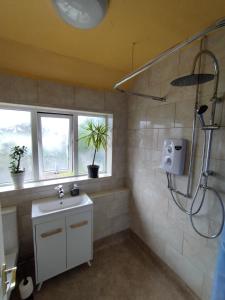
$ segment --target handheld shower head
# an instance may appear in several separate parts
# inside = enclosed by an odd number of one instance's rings
[[[203,114],[207,111],[208,107],[207,105],[201,105],[197,110],[198,115],[202,115]]]
[[[207,105],[203,105],[199,107],[196,111],[198,115],[202,128],[203,127],[205,126],[205,122],[204,119],[203,114],[207,111],[208,107]]]

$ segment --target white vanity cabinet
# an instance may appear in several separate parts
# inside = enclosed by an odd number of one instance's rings
[[[36,255],[35,259],[36,269],[36,274],[37,282],[41,282],[65,271],[66,269],[66,240],[65,223],[64,219],[58,219],[53,221],[52,221],[41,224],[36,225],[34,231],[35,237]]]
[[[67,244],[67,268],[71,268],[86,262],[92,258],[92,227],[91,223],[92,217],[92,211],[82,213],[69,216],[66,219]]]
[[[81,205],[63,208],[51,211],[41,210],[42,207],[49,207],[49,202],[51,199],[37,201],[33,202],[32,207],[33,235],[35,257],[36,279],[36,284],[41,283],[46,280],[83,263],[88,262],[93,259],[93,204],[89,197],[84,193],[84,201]],[[66,197],[63,201],[68,204]]]

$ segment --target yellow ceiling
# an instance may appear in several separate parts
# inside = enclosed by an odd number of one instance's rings
[[[53,79],[98,88],[111,88],[113,83],[131,70],[131,49],[133,41],[137,43],[134,50],[134,66],[138,67],[161,52],[206,27],[219,18],[225,16],[225,7],[224,0],[128,0],[111,0],[108,12],[102,23],[94,29],[86,30],[76,29],[63,22],[57,14],[50,0],[0,0],[0,68],[17,73],[35,77]]]

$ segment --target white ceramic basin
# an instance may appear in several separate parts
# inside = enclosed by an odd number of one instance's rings
[[[82,202],[83,204],[85,200],[84,197],[80,196],[76,196],[76,197],[65,198],[52,200],[52,199],[48,201],[41,203],[39,203],[39,209],[44,212],[47,212],[59,210],[71,207],[74,207],[82,205]]]
[[[48,214],[54,213],[65,210],[79,208],[77,207],[82,207],[88,205],[92,205],[93,203],[89,197],[85,194],[80,194],[82,195],[71,197],[73,196],[65,196],[64,198],[60,199],[56,197],[47,198],[34,201],[33,200],[32,207],[32,218],[40,217],[40,216]]]

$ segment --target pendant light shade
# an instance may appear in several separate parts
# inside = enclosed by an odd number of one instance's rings
[[[97,26],[101,22],[105,15],[108,7],[108,0],[52,0],[59,14],[64,21],[77,28],[86,29],[92,28]]]

